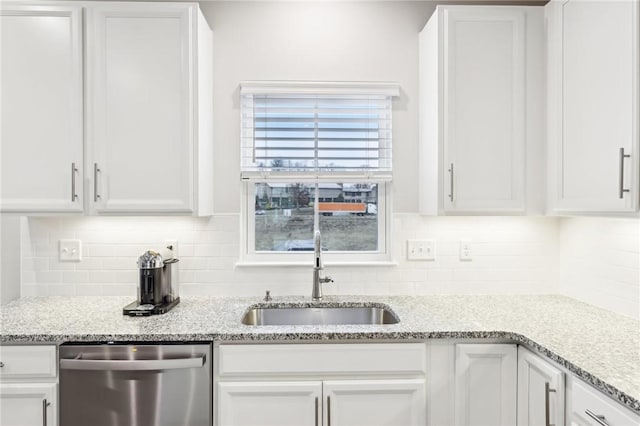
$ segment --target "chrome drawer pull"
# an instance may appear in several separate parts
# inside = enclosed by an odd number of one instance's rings
[[[449,197],[451,202],[453,203],[454,199],[454,165],[452,162],[450,165],[449,171],[450,175],[450,192]]]
[[[629,158],[632,156],[629,154],[625,154],[624,152],[624,148],[620,148],[620,152],[619,177],[619,198],[622,199],[624,195],[625,192],[630,192],[630,189],[624,189],[624,160],[625,158]]]
[[[78,171],[74,162],[71,165],[71,201],[74,202],[78,199],[78,195],[76,193],[76,174]]]
[[[317,397],[315,397],[315,426],[319,426],[319,398]]]
[[[47,399],[43,399],[43,426],[47,426],[47,407],[51,405],[52,404],[48,402]]]
[[[101,197],[98,192],[98,173],[102,170],[99,168],[97,163],[94,163],[94,202],[97,202]]]
[[[601,426],[611,426],[606,422],[605,417],[604,415],[599,415],[592,412],[592,411],[588,409],[584,411],[586,412],[585,413],[594,420]]]
[[[555,393],[556,391],[555,389],[551,389],[549,383],[545,381],[545,425],[548,426],[556,426],[550,422],[550,393]]]

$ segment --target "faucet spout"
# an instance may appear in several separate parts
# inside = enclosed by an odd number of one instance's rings
[[[313,276],[312,301],[318,301],[322,300],[322,289],[321,284],[323,283],[334,282],[330,277],[321,277],[320,271],[324,269],[323,266],[321,256],[322,249],[321,248],[321,235],[320,231],[315,231],[314,236],[314,255]]]

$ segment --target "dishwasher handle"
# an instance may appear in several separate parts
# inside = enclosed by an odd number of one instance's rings
[[[164,370],[199,368],[205,364],[205,355],[201,355],[197,357],[151,360],[112,360],[90,359],[82,359],[82,353],[78,357],[70,359],[60,359],[60,368],[68,370],[86,370],[109,371],[141,371]]]

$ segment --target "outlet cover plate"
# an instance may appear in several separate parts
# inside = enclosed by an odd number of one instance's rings
[[[472,244],[470,240],[462,240],[460,241],[459,252],[459,260],[464,261],[471,261],[472,259]]]

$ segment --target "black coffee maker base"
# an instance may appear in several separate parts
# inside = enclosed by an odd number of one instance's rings
[[[134,316],[148,316],[152,315],[163,314],[169,311],[179,303],[180,299],[179,297],[170,302],[162,304],[154,305],[140,305],[136,300],[123,308],[123,315]]]

